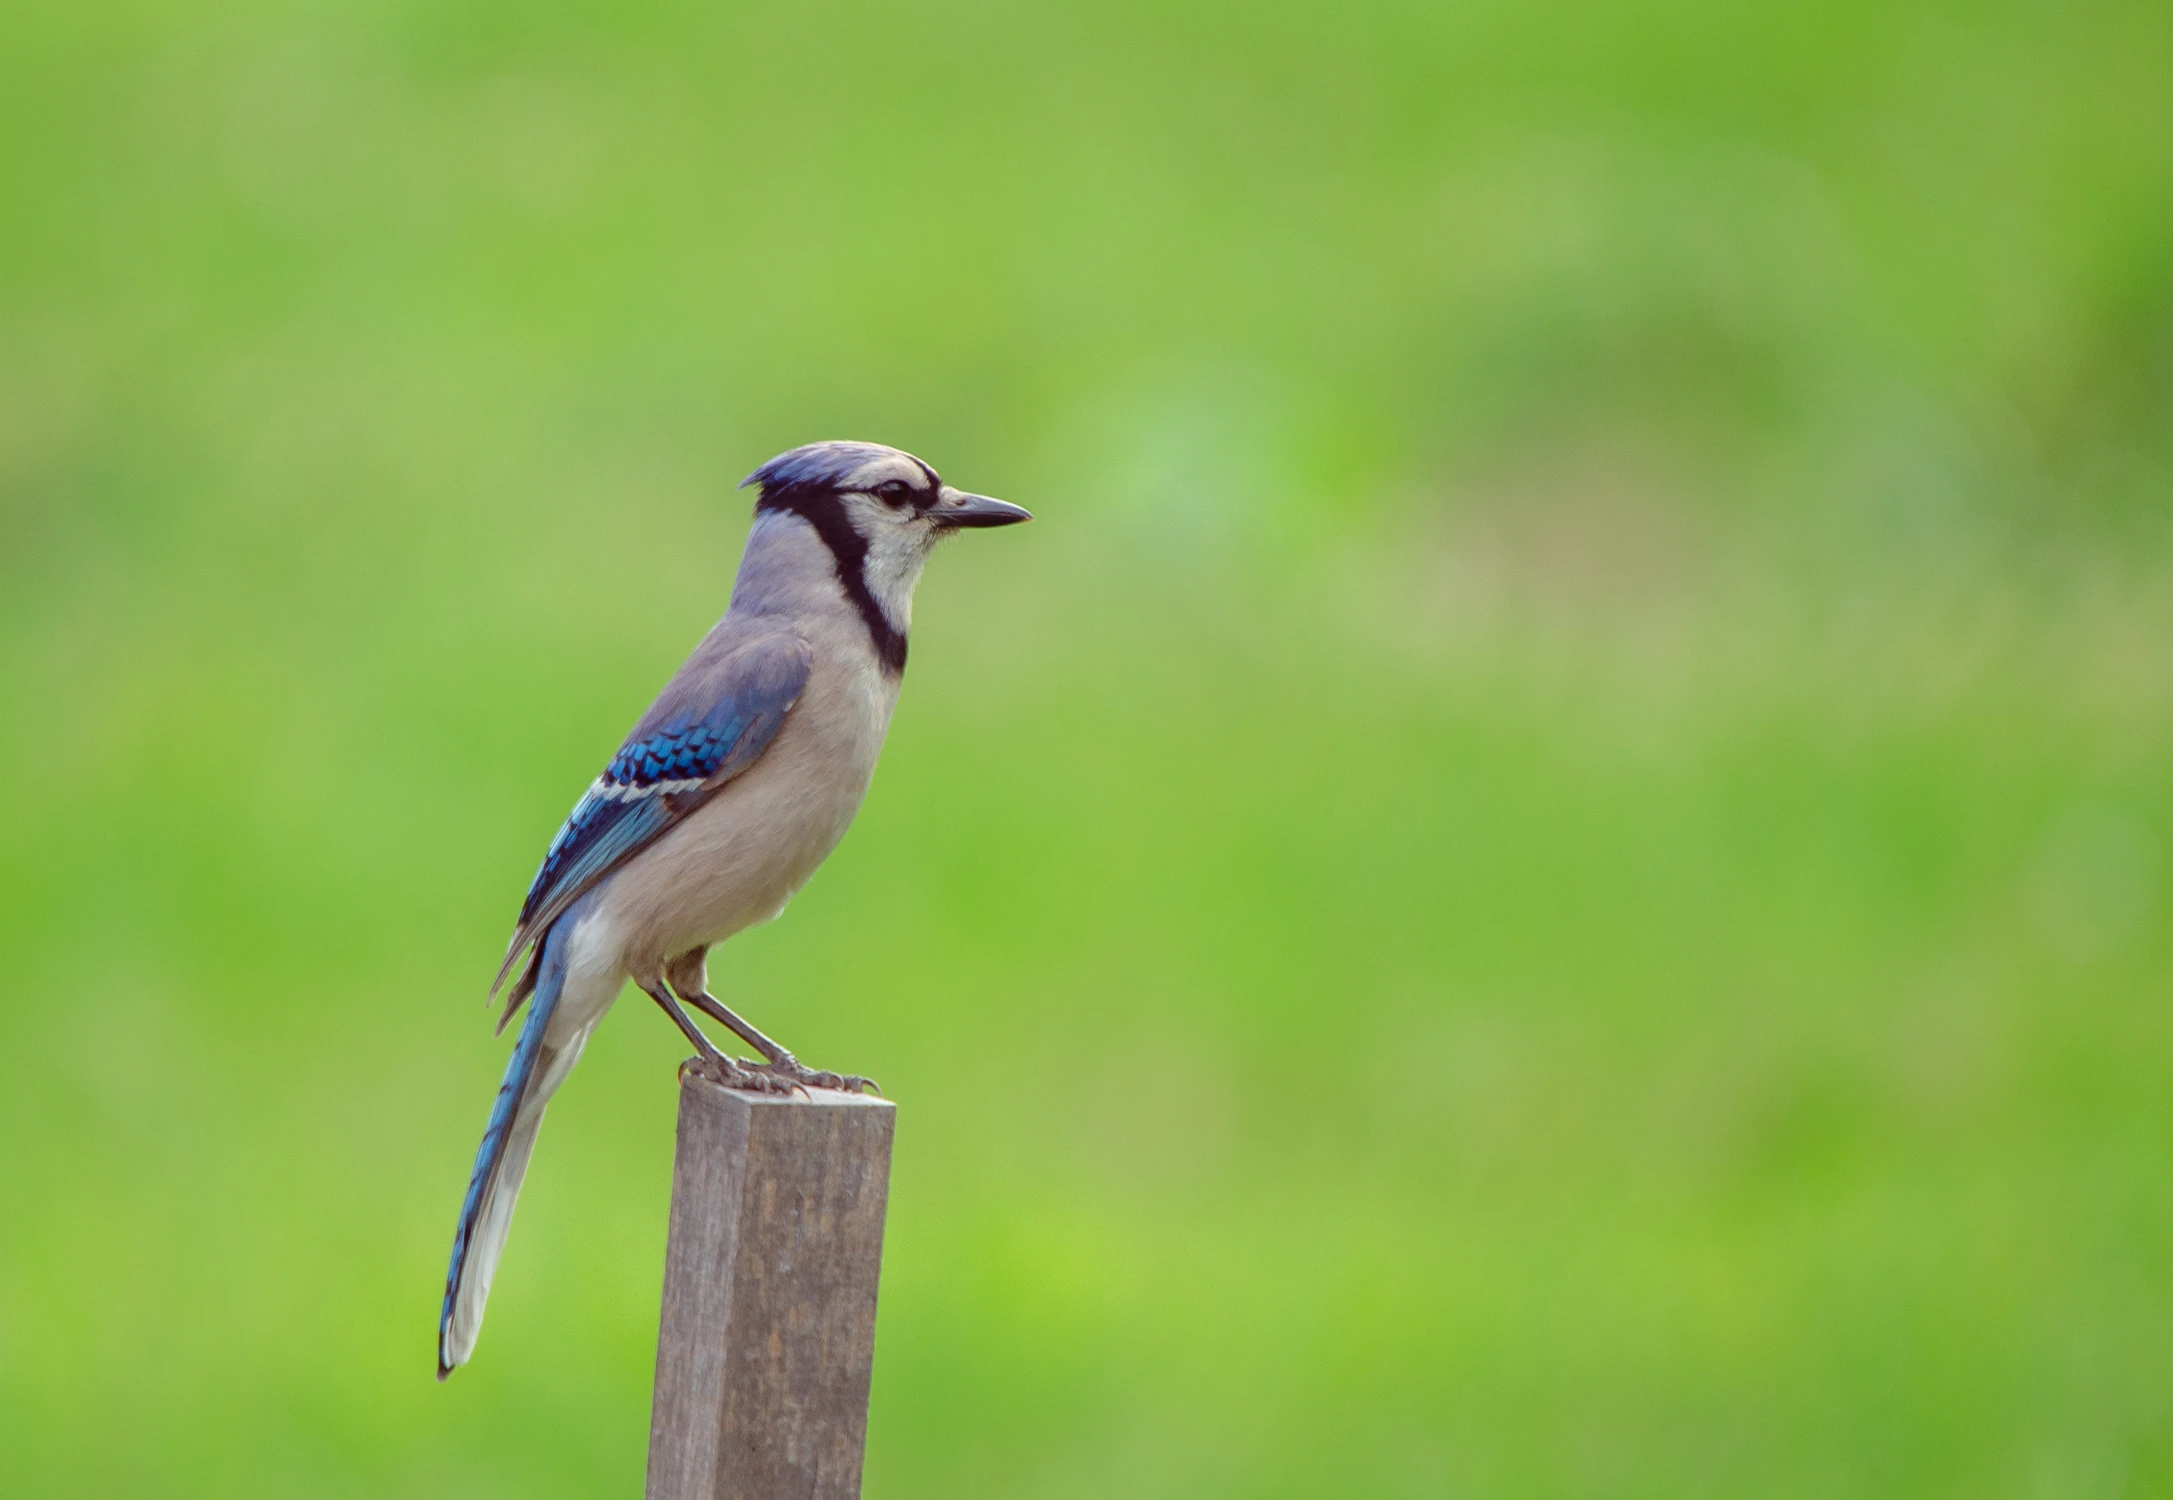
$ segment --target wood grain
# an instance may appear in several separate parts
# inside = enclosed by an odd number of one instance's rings
[[[895,1112],[888,1100],[817,1090],[808,1095],[757,1095],[728,1090],[689,1074],[683,1077],[646,1490],[649,1500],[858,1500],[865,1437],[875,1312]]]

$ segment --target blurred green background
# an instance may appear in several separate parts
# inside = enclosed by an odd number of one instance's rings
[[[929,570],[893,742],[856,830],[783,920],[719,952],[718,992],[817,1064],[874,1073],[902,1106],[867,1471],[870,1496],[2105,1496],[2173,1494],[2173,23],[2165,4],[988,5],[15,0],[0,18],[0,757],[13,792],[0,845],[0,1484],[9,1495],[607,1496],[641,1487],[680,1043],[637,996],[605,1027],[546,1130],[475,1365],[438,1387],[430,1353],[451,1220],[502,1062],[482,997],[537,857],[572,800],[725,600],[759,460],[816,436],[892,441],[1041,519],[946,548]]]

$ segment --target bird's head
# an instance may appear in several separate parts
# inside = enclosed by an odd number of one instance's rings
[[[924,548],[956,529],[1007,525],[1031,519],[1029,511],[1010,503],[961,491],[945,484],[928,464],[904,451],[868,442],[826,441],[804,445],[773,458],[744,479],[740,486],[760,485],[757,510],[837,511],[872,545],[883,535],[912,536]]]
[[[741,482],[759,487],[756,514],[787,512],[806,520],[831,550],[841,586],[868,617],[886,659],[902,667],[913,589],[932,546],[958,530],[1009,525],[1033,518],[1023,507],[947,486],[929,465],[909,453],[879,444],[829,440],[800,446],[769,460]]]

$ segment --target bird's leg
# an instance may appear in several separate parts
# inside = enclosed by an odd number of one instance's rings
[[[693,1022],[667,988],[660,983],[653,986],[645,983],[640,986],[667,1014],[695,1047],[699,1056],[688,1063],[701,1074],[726,1087],[761,1092],[789,1092],[793,1083],[764,1069],[751,1069],[719,1051]]]
[[[790,1086],[800,1088],[823,1088],[853,1092],[866,1091],[881,1092],[871,1079],[807,1068],[785,1050],[707,992],[706,947],[687,950],[665,964],[664,979],[676,996],[720,1022],[763,1056],[765,1062],[750,1069],[754,1072],[783,1080]]]
[[[858,1075],[845,1075],[807,1068],[788,1051],[771,1040],[700,987],[678,991],[683,999],[726,1026],[767,1060],[751,1071],[785,1080],[794,1085],[806,1088],[823,1088],[851,1092],[881,1092],[872,1080]]]

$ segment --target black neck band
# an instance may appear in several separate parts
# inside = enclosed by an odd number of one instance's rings
[[[874,650],[885,670],[894,676],[902,674],[907,656],[907,637],[893,626],[869,587],[866,577],[867,541],[853,525],[836,490],[814,485],[787,485],[774,488],[765,487],[756,506],[757,513],[780,511],[797,515],[809,523],[831,553],[836,574],[845,596],[855,605],[868,630]]]

